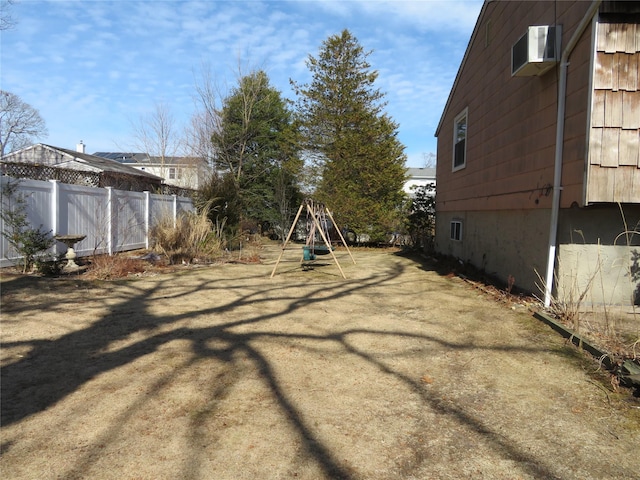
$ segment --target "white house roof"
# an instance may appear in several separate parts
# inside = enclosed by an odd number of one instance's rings
[[[436,168],[429,168],[426,167],[422,168],[407,168],[407,177],[403,189],[404,192],[412,196],[416,187],[423,187],[431,184],[436,185]]]
[[[422,180],[431,180],[435,181],[436,177],[436,168],[430,168],[425,167],[421,168],[407,168],[407,174],[409,179]]]

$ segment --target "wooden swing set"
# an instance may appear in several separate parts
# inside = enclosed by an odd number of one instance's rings
[[[303,254],[300,262],[303,266],[309,267],[318,255],[325,255],[330,254],[337,266],[343,278],[347,279],[335,255],[329,233],[330,229],[330,225],[332,225],[340,238],[354,264],[356,263],[339,228],[337,226],[329,210],[324,204],[316,202],[311,199],[305,199],[300,206],[284,243],[281,251],[270,277],[273,278],[286,248],[297,225],[301,217],[302,212],[306,209],[306,239],[303,248]],[[316,246],[316,237],[322,240],[323,244]]]

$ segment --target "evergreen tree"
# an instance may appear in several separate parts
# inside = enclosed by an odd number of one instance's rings
[[[370,235],[372,240],[380,240],[397,227],[404,195],[402,189],[406,176],[404,147],[397,138],[397,125],[384,111],[384,94],[374,86],[378,73],[371,70],[367,59],[371,52],[366,52],[347,29],[339,35],[330,36],[323,44],[318,57],[309,56],[307,65],[313,77],[310,85],[300,85],[292,82],[298,96],[297,111],[300,117],[306,153],[311,158],[318,177],[314,196],[332,209],[339,224]]]
[[[257,71],[241,78],[238,85],[222,103],[221,109],[217,112],[218,124],[212,136],[216,167],[224,172],[223,177],[233,180],[235,188],[225,187],[225,191],[234,193],[238,199],[228,199],[242,212],[238,221],[244,220],[256,223],[285,224],[299,200],[299,190],[296,184],[296,176],[302,165],[297,149],[297,135],[292,113],[278,91],[270,86],[266,72]]]

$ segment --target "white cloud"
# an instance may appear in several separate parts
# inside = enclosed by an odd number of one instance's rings
[[[266,70],[274,87],[291,97],[290,78],[302,84],[310,80],[305,62],[309,55],[316,56],[326,38],[348,27],[366,50],[375,50],[369,59],[373,69],[379,70],[378,87],[387,94],[388,111],[400,125],[399,135],[413,159],[434,145],[433,133],[482,2],[442,1],[221,1],[105,1],[39,1],[17,2],[15,9],[20,21],[15,31],[3,32],[2,70],[1,77],[3,87],[17,94],[40,110],[49,127],[51,143],[56,143],[55,132],[83,129],[72,137],[104,139],[127,134],[123,119],[152,106],[154,102],[162,98],[171,103],[182,122],[191,115],[194,74],[204,61],[209,63],[219,84],[227,88],[236,84],[239,64],[243,74],[254,67]],[[95,149],[108,148],[95,144]]]

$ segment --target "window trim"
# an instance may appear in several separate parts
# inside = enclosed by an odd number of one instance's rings
[[[455,241],[462,241],[463,228],[463,224],[462,220],[458,219],[450,220],[450,240]]]
[[[468,141],[468,107],[462,111],[454,118],[453,127],[453,137],[452,160],[452,172],[454,172],[466,168],[467,145]],[[456,148],[459,142],[456,141],[457,137],[458,129],[458,125],[460,124],[462,119],[464,119],[466,127],[464,139],[464,144],[463,159],[462,164],[456,165]]]

